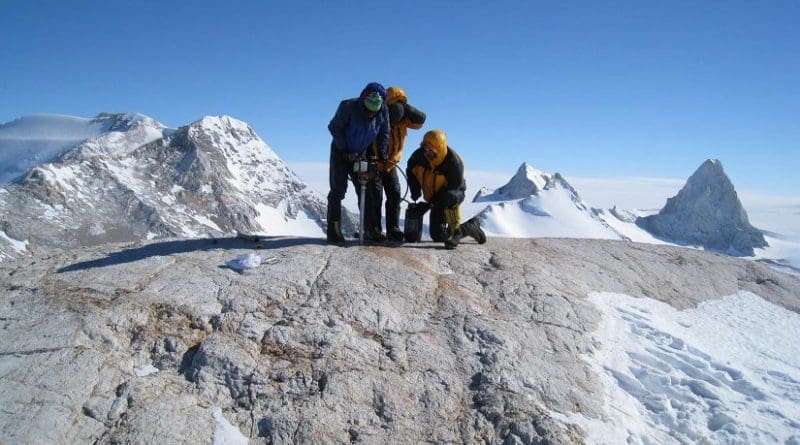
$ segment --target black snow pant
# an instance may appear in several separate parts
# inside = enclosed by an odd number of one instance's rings
[[[358,176],[353,170],[353,161],[346,159],[344,151],[335,149],[332,145],[331,150],[329,170],[329,181],[330,189],[327,199],[328,203],[327,214],[328,226],[333,222],[341,222],[341,203],[347,193],[348,177],[353,184],[357,194],[360,206],[360,185],[358,181]],[[378,198],[382,192],[380,178],[374,175],[372,179],[366,184],[365,203],[365,228],[374,227],[378,224],[374,220],[374,208],[377,207],[379,213],[380,209]]]
[[[446,191],[441,191],[435,195],[434,203],[430,203],[429,232],[432,240],[436,242],[441,242],[448,238],[447,232],[448,222],[445,213],[446,209],[456,209],[465,200],[464,190],[448,190]]]
[[[430,208],[429,225],[429,232],[431,239],[435,242],[443,242],[446,236],[446,221],[444,213],[444,207],[438,206],[433,206]]]
[[[391,171],[382,173],[381,178],[383,191],[386,195],[385,213],[386,217],[386,227],[388,232],[390,228],[395,228],[399,229],[399,223],[401,196],[401,185],[399,180],[399,176],[397,172],[397,168],[393,168]],[[381,230],[381,208],[383,193],[379,193],[374,217],[377,224],[378,229]]]

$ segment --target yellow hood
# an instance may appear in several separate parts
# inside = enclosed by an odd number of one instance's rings
[[[437,155],[434,159],[429,161],[434,168],[440,165],[444,160],[447,154],[447,144],[446,137],[443,131],[434,129],[429,131],[424,135],[422,143],[423,146],[427,146],[432,148]]]
[[[386,104],[388,105],[397,102],[407,103],[407,97],[403,89],[399,87],[395,86],[390,86],[387,90],[387,95]]]

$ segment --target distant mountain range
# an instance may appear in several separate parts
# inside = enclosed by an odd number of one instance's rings
[[[666,206],[656,215],[648,215],[636,210],[590,208],[580,197],[577,191],[559,173],[549,174],[523,163],[507,184],[495,190],[481,189],[476,195],[470,208],[479,215],[487,232],[494,236],[517,237],[559,237],[616,239],[697,246],[738,255],[754,255],[754,248],[762,248],[768,245],[761,232],[749,224],[746,212],[739,200],[733,185],[718,160],[706,160],[692,176],[676,197],[669,199]]]
[[[247,124],[230,117],[207,117],[173,130],[142,114],[102,114],[90,119],[56,115],[38,115],[21,118],[0,127],[0,178],[5,185],[0,190],[0,256],[14,256],[27,250],[67,248],[111,242],[132,241],[162,237],[203,237],[209,233],[256,232],[269,235],[324,236],[326,201],[306,186]],[[691,177],[684,188],[655,216],[634,210],[590,208],[560,173],[549,174],[523,163],[506,185],[495,190],[481,189],[462,213],[477,214],[489,236],[516,237],[561,237],[615,239],[696,246],[735,254],[754,255],[754,249],[768,246],[761,232],[749,224],[747,215],[719,161],[707,160]],[[344,224],[350,230],[354,219],[347,213]]]

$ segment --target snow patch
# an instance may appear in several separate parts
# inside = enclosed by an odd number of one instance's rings
[[[89,234],[93,235],[94,236],[99,236],[106,233],[106,231],[103,226],[103,225],[97,222],[94,222],[89,228]]]
[[[134,371],[135,375],[139,377],[145,377],[158,372],[160,370],[159,369],[150,364],[134,369]]]
[[[1,238],[8,242],[11,247],[18,253],[22,253],[26,251],[29,243],[28,240],[22,240],[24,241],[17,240],[11,237],[4,231],[0,231],[0,238]]]
[[[196,221],[211,229],[221,232],[222,230],[214,221],[207,217],[202,215],[195,215],[194,218]]]
[[[216,427],[213,433],[212,440],[212,445],[248,445],[248,438],[243,435],[240,430],[231,424],[223,415],[220,407],[212,407],[210,411],[213,418],[216,423]]]

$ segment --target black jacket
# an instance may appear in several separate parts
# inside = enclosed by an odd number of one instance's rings
[[[413,152],[407,163],[407,172],[409,187],[411,191],[411,198],[416,201],[422,193],[424,200],[435,206],[452,207],[462,203],[465,197],[466,184],[464,178],[464,164],[457,152],[448,146],[446,155],[439,165],[434,166],[425,158],[423,149],[419,148]]]

